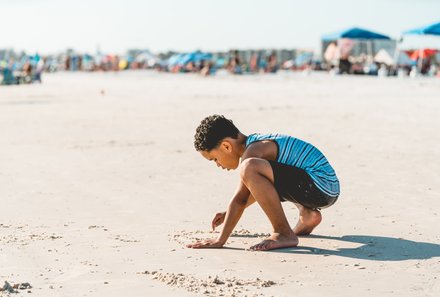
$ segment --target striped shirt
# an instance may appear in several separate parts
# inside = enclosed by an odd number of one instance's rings
[[[339,195],[340,191],[339,181],[334,170],[331,166],[326,158],[317,148],[310,144],[299,139],[289,136],[277,134],[256,134],[258,133],[249,135],[246,141],[246,147],[255,142],[265,140],[269,140],[273,141],[277,144],[278,150],[277,156],[275,161],[284,164],[296,167],[306,171],[319,189],[331,197],[335,197]]]

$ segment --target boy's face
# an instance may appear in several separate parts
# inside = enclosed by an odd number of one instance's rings
[[[200,151],[203,157],[210,161],[214,161],[217,165],[217,166],[228,170],[237,168],[239,164],[240,157],[234,152],[234,148],[231,142],[225,140],[220,143],[220,145],[210,151]]]

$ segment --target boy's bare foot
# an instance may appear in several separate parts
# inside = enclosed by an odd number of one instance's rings
[[[273,233],[270,237],[264,240],[260,243],[251,247],[250,246],[250,250],[257,251],[264,251],[283,248],[292,247],[296,247],[298,244],[298,239],[294,233],[290,236],[282,235],[278,233]]]
[[[293,232],[297,235],[308,235],[312,232],[315,227],[319,225],[322,219],[321,213],[317,210],[313,210],[308,208],[303,207],[301,208],[300,209],[300,216],[298,221],[297,224],[293,230]]]

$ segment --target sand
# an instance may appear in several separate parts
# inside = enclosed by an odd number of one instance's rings
[[[0,87],[0,289],[6,280],[11,286],[27,283],[31,286],[14,295],[45,296],[303,296],[440,296],[440,291],[440,161],[440,80],[363,77],[333,77],[323,74],[302,75],[290,74],[233,77],[225,75],[207,78],[191,75],[174,75],[140,71],[119,73],[59,73],[46,75],[42,85]],[[331,161],[341,181],[342,194],[335,205],[323,211],[323,222],[310,237],[301,237],[299,247],[270,252],[253,252],[246,250],[270,232],[270,224],[257,204],[247,209],[234,234],[224,249],[206,250],[187,249],[184,245],[196,239],[217,236],[209,229],[214,214],[225,209],[237,183],[238,173],[219,170],[214,164],[206,161],[193,149],[193,132],[202,118],[213,113],[224,114],[235,122],[245,134],[256,132],[276,132],[290,134],[315,144]],[[291,225],[296,223],[298,213],[292,204],[283,203]]]

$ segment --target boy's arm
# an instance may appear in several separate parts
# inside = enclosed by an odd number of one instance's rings
[[[230,202],[227,210],[223,229],[217,239],[211,239],[198,242],[188,245],[188,247],[195,248],[218,248],[223,246],[226,242],[239,220],[245,208],[255,202],[255,198],[251,197],[250,192],[240,179],[240,182],[236,192]],[[241,161],[250,157],[263,158],[264,154],[263,143],[257,143],[252,145],[246,150],[241,159]]]
[[[219,236],[215,239],[210,239],[199,241],[195,243],[187,245],[187,247],[192,248],[219,248],[223,246],[226,242],[239,220],[245,208],[251,204],[252,204],[253,197],[250,198],[250,192],[241,181],[239,185],[236,192],[230,202],[227,209],[226,214],[224,225],[222,230]]]
[[[240,180],[239,186],[234,196],[231,200],[228,206],[225,219],[224,225],[218,239],[219,243],[225,244],[230,235],[241,217],[246,207],[252,204],[255,200],[251,197],[250,192]]]
[[[227,212],[225,211],[223,212],[221,212],[217,213],[212,221],[212,225],[211,223],[212,229],[214,232],[215,228],[222,224],[225,220],[225,219]],[[249,207],[251,205],[256,201],[253,197],[252,195],[249,195],[245,208]]]

